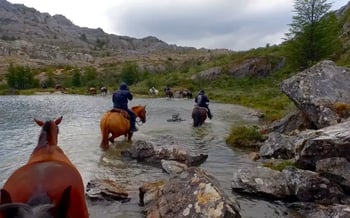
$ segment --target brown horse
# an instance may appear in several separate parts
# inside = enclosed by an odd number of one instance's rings
[[[48,121],[44,122],[36,119],[34,119],[37,124],[42,127],[37,146],[33,151],[27,163],[18,169],[8,178],[0,192],[0,217],[45,217],[64,218],[75,217],[88,218],[89,216],[86,204],[83,181],[79,172],[57,144],[58,138],[58,126],[62,120],[62,116],[54,121]]]
[[[118,136],[125,135],[127,138],[130,142],[132,137],[133,133],[130,129],[130,125],[129,116],[127,112],[123,110],[117,109],[113,109],[106,112],[102,117],[100,123],[100,127],[102,136],[102,140],[100,145],[103,149],[107,149],[109,146],[109,141],[113,143],[115,138],[120,137]],[[135,106],[130,109],[135,113],[136,117],[140,118],[142,123],[146,123],[146,111],[145,109],[146,105],[144,106],[138,105],[140,106]],[[110,132],[112,135],[109,137]]]
[[[193,108],[192,115],[193,123],[193,127],[200,127],[205,121],[207,117],[207,109],[203,107],[196,106]]]
[[[94,95],[98,92],[97,91],[95,87],[90,87],[88,90],[88,94],[93,95]]]

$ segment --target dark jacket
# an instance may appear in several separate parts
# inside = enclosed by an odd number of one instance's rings
[[[201,93],[197,95],[195,99],[195,103],[196,102],[198,106],[202,107],[206,107],[207,109],[209,101],[208,97],[204,94],[201,94]]]
[[[122,84],[119,90],[114,92],[112,97],[113,103],[113,107],[116,108],[124,109],[128,109],[128,100],[132,100],[133,98],[133,96],[129,90],[126,84]]]

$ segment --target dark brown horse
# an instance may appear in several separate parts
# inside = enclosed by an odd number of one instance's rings
[[[165,92],[166,96],[166,97],[171,98],[175,97],[174,96],[173,92],[170,90],[168,90]]]
[[[102,140],[100,146],[101,148],[106,149],[109,147],[109,141],[113,143],[115,138],[120,137],[118,136],[125,135],[127,138],[130,142],[132,137],[133,133],[130,129],[130,122],[128,113],[124,110],[117,109],[113,109],[103,114],[100,123],[100,127],[102,136]],[[142,123],[146,123],[146,111],[144,106],[138,105],[140,106],[135,106],[130,109],[135,113],[135,115],[140,118]],[[110,136],[109,138],[109,134],[113,134]]]
[[[192,115],[193,123],[193,127],[200,127],[205,121],[207,117],[207,109],[203,107],[196,106],[193,108]]]
[[[45,217],[64,218],[75,217],[88,218],[89,216],[86,204],[83,180],[79,172],[57,144],[58,138],[58,126],[62,120],[62,116],[54,121],[49,121],[45,122],[35,119],[35,121],[42,129],[37,145],[26,164],[19,168],[8,178],[0,192],[0,217]]]

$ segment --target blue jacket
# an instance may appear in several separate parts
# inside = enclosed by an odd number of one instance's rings
[[[113,102],[113,106],[114,108],[118,108],[127,110],[128,108],[128,100],[132,100],[133,98],[133,96],[126,86],[121,85],[120,89],[119,90],[114,92],[112,98]]]

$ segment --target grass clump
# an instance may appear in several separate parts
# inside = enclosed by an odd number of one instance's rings
[[[285,161],[277,162],[268,162],[263,164],[264,167],[267,167],[271,169],[281,171],[287,167],[291,166],[294,167],[295,167],[295,165],[294,161],[288,160],[283,160]]]
[[[229,135],[226,139],[226,143],[232,146],[248,148],[255,147],[258,142],[263,140],[263,136],[260,132],[257,127],[253,126],[238,126],[232,128],[230,133]]]

